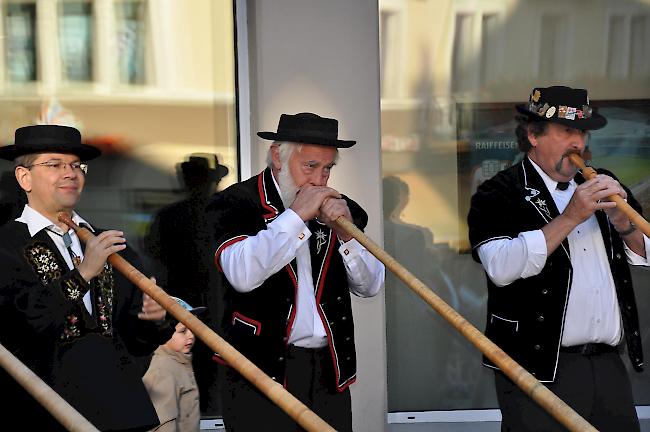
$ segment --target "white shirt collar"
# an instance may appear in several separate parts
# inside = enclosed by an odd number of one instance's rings
[[[558,182],[549,177],[530,157],[528,159],[537,172],[539,173],[547,188],[550,192],[554,192],[557,188]],[[569,182],[569,190],[573,189],[575,182],[573,178]]]
[[[62,231],[53,222],[26,204],[21,215],[16,221],[27,225],[31,237],[32,237],[45,228],[49,228],[57,232]],[[83,223],[89,226],[91,226],[73,210],[72,219],[77,225]]]

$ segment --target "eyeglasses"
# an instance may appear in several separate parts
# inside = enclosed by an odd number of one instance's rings
[[[29,165],[23,167],[29,169],[36,166],[43,166],[47,167],[51,170],[55,170],[61,172],[65,171],[66,166],[69,166],[74,172],[86,174],[89,166],[85,163],[79,162],[75,162],[69,163],[61,161],[45,161],[47,162],[37,163]]]

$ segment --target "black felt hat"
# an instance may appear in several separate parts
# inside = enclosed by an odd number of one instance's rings
[[[516,105],[517,111],[535,121],[547,121],[564,125],[573,128],[585,130],[594,130],[603,128],[607,123],[606,118],[598,113],[596,109],[590,106],[587,90],[583,89],[575,89],[563,86],[553,86],[545,88],[533,88],[528,103]]]
[[[190,155],[188,161],[180,163],[180,167],[184,178],[195,177],[204,177],[209,180],[217,182],[218,181],[229,173],[229,169],[224,165],[219,164],[217,155],[213,154]]]
[[[81,143],[81,136],[79,131],[72,127],[56,125],[33,125],[19,128],[15,132],[15,143],[11,145],[0,147],[0,158],[7,160],[13,160],[19,156],[36,153],[54,153],[73,154],[78,156],[82,161],[86,161],[96,158],[101,154],[101,150],[93,146],[88,145]]]
[[[278,125],[277,132],[258,132],[258,136],[264,139],[271,140],[323,145],[339,148],[348,148],[354,145],[357,141],[343,140],[338,140],[338,121],[334,119],[321,117],[312,113],[299,113],[294,115],[282,114]]]

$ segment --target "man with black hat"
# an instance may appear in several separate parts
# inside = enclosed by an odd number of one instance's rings
[[[555,86],[533,89],[528,102],[516,107],[520,114],[516,131],[520,150],[526,154],[523,160],[482,184],[473,197],[468,219],[473,258],[482,264],[487,275],[488,303],[486,335],[600,431],[639,430],[629,378],[619,353],[625,345],[634,370],[642,370],[643,359],[637,312],[628,264],[648,266],[646,253],[650,242],[607,197],[618,194],[640,213],[641,208],[630,192],[604,169],[593,179],[585,180],[568,158],[571,153],[584,154],[589,131],[605,127],[606,119],[590,106],[586,90]],[[504,431],[560,431],[565,429],[531,400],[501,372],[496,371],[495,382]],[[489,360],[483,359],[486,366],[496,368]]]
[[[364,229],[368,216],[359,205],[327,185],[331,171],[338,158],[338,148],[350,148],[356,141],[338,140],[338,121],[309,113],[281,116],[277,132],[259,132],[261,138],[272,140],[267,159],[268,167],[259,175],[226,189],[212,205],[219,235],[216,245],[215,264],[223,274],[226,291],[223,324],[228,340],[265,372],[287,389],[337,430],[350,431],[352,427],[349,387],[356,379],[356,362],[350,293],[363,297],[375,296],[382,286],[384,274],[384,266],[355,240],[337,229],[333,221],[342,216]],[[223,391],[224,419],[227,429],[237,431],[278,430],[300,430],[297,424],[234,371],[228,370]]]
[[[26,193],[28,202],[18,219],[9,222],[0,229],[0,312],[1,342],[100,430],[146,430],[158,424],[157,416],[141,380],[141,370],[131,356],[148,354],[171,336],[173,329],[164,323],[165,311],[151,298],[143,297],[133,284],[107,264],[107,256],[118,251],[128,260],[138,266],[137,256],[126,246],[122,231],[97,231],[74,211],[83,189],[89,161],[100,155],[100,149],[82,144],[79,131],[68,126],[38,125],[16,129],[15,144],[0,148],[0,158],[14,161],[16,180]],[[10,422],[12,430],[64,430],[37,403],[2,371],[0,379],[5,398],[1,409],[3,422]],[[67,213],[73,221],[94,231],[96,236],[83,247],[75,233],[57,219],[59,212]]]

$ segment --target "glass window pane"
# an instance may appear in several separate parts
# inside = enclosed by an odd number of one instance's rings
[[[5,43],[6,57],[7,77],[9,82],[24,82],[35,81],[37,76],[36,43],[36,5],[33,3],[6,3],[5,30]]]
[[[498,14],[487,14],[482,17],[481,55],[481,61],[480,68],[482,85],[485,85],[498,77],[499,63],[500,56],[499,51],[500,46],[498,38]]]
[[[471,196],[482,182],[521,159],[514,132],[515,104],[526,101],[533,86],[563,85],[588,89],[591,100],[609,119],[607,127],[591,134],[592,164],[612,170],[635,194],[650,213],[650,164],[649,141],[650,108],[648,15],[650,6],[636,1],[610,0],[594,5],[586,15],[583,5],[559,0],[490,2],[422,0],[415,2],[379,1],[383,26],[388,12],[403,15],[401,52],[389,54],[400,59],[398,73],[403,79],[403,93],[393,98],[382,81],[381,119],[385,249],[431,289],[481,331],[485,330],[487,302],[486,278],[483,269],[470,255],[466,221]],[[481,366],[481,353],[391,273],[386,274],[386,296],[388,412],[497,408],[492,371]],[[632,269],[643,335],[650,330],[647,270]],[[650,399],[650,383],[647,374],[630,373],[637,404],[647,404]],[[388,46],[382,35],[382,57]],[[449,10],[443,19],[440,10]]]
[[[633,16],[631,23],[631,38],[630,61],[630,72],[633,77],[641,78],[646,77],[650,74],[650,45],[648,42],[650,39],[650,18],[647,16]]]
[[[460,92],[472,90],[472,80],[473,74],[470,65],[472,61],[473,51],[472,47],[473,39],[473,15],[463,13],[456,16],[455,25],[455,36],[453,42],[453,62],[452,66],[453,72],[453,86],[454,90]]]
[[[548,82],[561,77],[561,69],[565,62],[563,54],[566,41],[566,21],[563,16],[555,14],[545,14],[541,20],[541,29],[543,29],[544,37],[543,43],[540,44],[539,74],[539,78]]]
[[[88,2],[64,2],[60,4],[61,11],[59,18],[59,39],[61,54],[61,58],[63,73],[63,79],[69,81],[92,81],[93,45],[93,17],[92,4]]]
[[[624,18],[621,16],[612,16],[609,20],[608,51],[607,60],[607,74],[616,78],[623,78],[626,76],[627,68],[627,64],[625,61],[625,51],[626,41],[624,25]]]
[[[145,53],[146,19],[147,3],[144,1],[122,1],[116,3],[117,29],[116,39],[118,59],[118,69],[119,81],[122,83],[137,84],[145,84]]]
[[[165,229],[163,238],[196,239],[183,242],[177,249],[190,264],[180,265],[166,255],[158,253],[150,235],[151,227],[163,208],[186,205],[188,197],[195,199],[190,206],[201,215],[201,207],[214,191],[225,188],[238,180],[233,2],[229,0],[155,1],[96,1],[54,2],[47,0],[36,10],[34,4],[7,5],[4,26],[9,59],[30,54],[30,73],[18,68],[15,77],[27,77],[40,85],[16,88],[0,87],[0,143],[13,142],[15,128],[37,122],[73,125],[80,129],[84,142],[102,149],[102,156],[89,162],[84,191],[76,209],[82,217],[98,227],[123,230],[129,245],[139,254],[147,273],[155,276],[164,289],[178,289],[179,269],[184,275],[187,300],[195,299],[196,294],[204,295],[206,263],[196,258],[207,242],[204,225],[193,215],[173,220],[173,230]],[[11,161],[0,161],[0,224],[15,216],[22,207]],[[195,370],[201,391],[201,409],[209,417],[219,414],[215,369],[210,353],[203,353],[210,363]],[[63,66],[68,79],[99,81],[94,75],[102,75],[101,85],[72,85],[61,83],[59,65]],[[35,72],[34,51],[46,60],[48,76],[38,76]],[[103,64],[113,68],[112,72],[92,70],[90,64]],[[154,82],[145,80],[146,73],[163,78]],[[121,45],[116,43],[117,32],[124,38]],[[123,75],[117,76],[118,58]],[[45,32],[36,39],[36,28]],[[228,169],[227,176],[215,163]],[[144,53],[154,61],[147,64]],[[145,71],[144,63],[153,69]],[[98,27],[92,28],[90,18]]]

